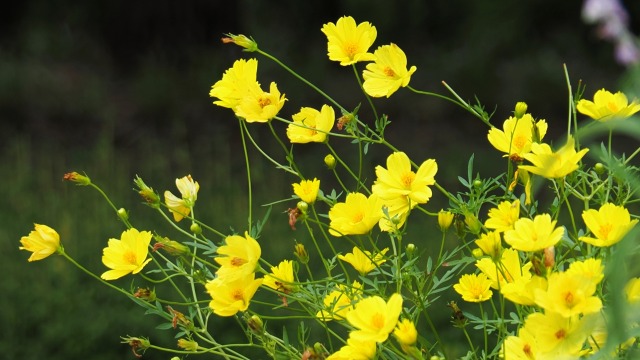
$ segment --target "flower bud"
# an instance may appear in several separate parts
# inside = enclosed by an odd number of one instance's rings
[[[294,249],[294,254],[299,261],[303,264],[307,264],[309,260],[309,256],[307,251],[306,250],[304,245],[300,243],[296,243]]]
[[[336,160],[334,156],[331,154],[329,154],[325,156],[324,161],[325,164],[329,170],[331,170],[335,169],[336,164]]]
[[[264,326],[263,322],[259,316],[254,314],[247,319],[246,318],[247,325],[251,331],[257,334],[262,334],[264,331]]]
[[[128,344],[131,348],[134,355],[138,358],[142,358],[142,355],[138,353],[138,350],[141,350],[143,354],[151,345],[149,340],[145,338],[133,337],[122,337],[122,343]]]
[[[170,239],[166,237],[162,237],[157,235],[153,235],[156,242],[153,247],[154,251],[161,249],[174,256],[186,256],[190,254],[190,250],[189,247],[178,242]]]
[[[479,259],[484,256],[484,252],[480,248],[476,248],[472,250],[472,256],[477,259]]]
[[[454,218],[454,214],[449,211],[440,210],[438,214],[438,223],[440,227],[441,231],[445,232],[448,230],[452,223]]]
[[[178,340],[177,345],[178,347],[187,351],[191,351],[194,352],[198,350],[199,346],[197,342],[192,340],[188,340],[183,338],[179,339]]]
[[[552,269],[555,264],[555,250],[554,246],[549,246],[551,247],[548,247],[543,250],[544,256],[544,266],[548,269]]]
[[[91,184],[91,182],[90,178],[85,175],[82,175],[76,172],[72,172],[64,174],[63,179],[64,180],[73,182],[77,184],[77,185],[86,186]]]
[[[134,297],[150,302],[154,302],[156,298],[155,290],[152,290],[148,288],[138,288],[134,294],[133,295]]]
[[[594,165],[594,171],[599,175],[601,175],[605,173],[606,169],[605,165],[599,162]]]
[[[134,184],[138,187],[139,191],[138,192],[148,205],[154,208],[160,208],[160,198],[151,187],[147,186],[142,179],[138,175],[134,180]]]
[[[191,224],[190,229],[191,232],[196,235],[200,235],[202,233],[202,229],[200,225],[199,224],[194,222],[194,223]]]
[[[473,181],[473,187],[477,189],[481,188],[483,184],[482,180],[477,179]]]
[[[464,221],[467,227],[471,233],[476,235],[480,233],[482,229],[482,224],[474,214],[468,213],[469,214],[465,214],[465,219]]]
[[[514,116],[518,119],[522,118],[526,113],[528,108],[527,104],[524,102],[517,102],[516,106],[515,104]]]
[[[408,255],[412,255],[414,253],[416,249],[416,245],[412,243],[408,243],[410,244],[407,244],[406,249]]]
[[[297,204],[297,208],[302,214],[306,214],[306,213],[308,209],[308,203],[304,201],[299,201]]]
[[[244,48],[246,52],[254,52],[258,50],[258,46],[256,42],[252,39],[242,34],[238,35],[230,34],[225,34],[228,36],[221,39],[223,43],[234,43],[239,46]]]
[[[127,221],[129,217],[128,216],[128,212],[123,208],[121,208],[117,210],[117,214],[120,219],[124,221]]]

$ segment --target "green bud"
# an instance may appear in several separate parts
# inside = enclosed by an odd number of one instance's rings
[[[296,206],[299,211],[305,215],[308,209],[308,203],[304,201],[299,201]]]
[[[199,224],[194,222],[195,223],[192,223],[190,227],[190,231],[196,235],[200,235],[202,233],[202,229],[200,225]]]
[[[482,180],[477,179],[473,181],[473,187],[477,189],[481,188],[483,184]]]
[[[309,260],[309,255],[304,245],[300,243],[296,243],[294,249],[294,254],[297,258],[302,264],[307,264]]]
[[[484,252],[479,248],[476,248],[472,250],[472,256],[477,259],[479,259],[484,256]]]
[[[480,233],[482,229],[482,224],[474,214],[469,213],[465,215],[465,219],[464,221],[466,225],[471,233],[476,235]]]
[[[121,208],[117,210],[117,213],[118,217],[124,221],[127,221],[128,219],[128,212],[123,208]]]
[[[526,113],[528,108],[527,104],[524,102],[518,102],[515,107],[514,114],[514,116],[518,119],[522,118]]]
[[[329,154],[325,156],[324,161],[325,164],[329,170],[333,170],[334,169],[336,165],[336,161],[335,157],[331,154]]]
[[[412,243],[408,243],[410,244],[407,244],[406,249],[407,253],[410,255],[414,253],[416,249],[416,245]]]
[[[71,173],[67,173],[63,176],[63,180],[70,181],[75,183],[78,185],[86,186],[91,184],[91,182],[90,178],[85,175],[82,175],[76,172],[69,172]]]
[[[264,331],[264,326],[263,322],[259,316],[254,314],[247,319],[247,325],[251,331],[257,334],[262,334]]]
[[[599,175],[600,175],[604,174],[606,170],[606,166],[604,164],[600,163],[596,163],[594,166],[594,171]]]
[[[256,42],[252,39],[242,34],[238,35],[230,34],[225,34],[228,36],[221,39],[223,43],[227,44],[228,43],[234,43],[239,46],[244,48],[246,52],[254,52],[258,50],[258,46]]]

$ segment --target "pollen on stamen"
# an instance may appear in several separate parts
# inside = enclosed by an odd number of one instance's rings
[[[390,67],[386,67],[383,69],[383,73],[388,77],[395,77],[396,75],[396,73]]]
[[[127,251],[129,252],[124,253],[123,257],[126,263],[133,264],[137,264],[137,258],[135,253],[131,251]]]
[[[260,98],[258,101],[259,106],[262,108],[267,107],[265,106],[271,105],[271,100],[268,98]]]
[[[235,266],[238,267],[243,265],[248,262],[246,259],[244,259],[237,257],[235,257],[231,259],[230,264],[231,266]]]

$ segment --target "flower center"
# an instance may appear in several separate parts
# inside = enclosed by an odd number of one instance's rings
[[[259,106],[262,108],[267,107],[265,106],[271,105],[271,100],[269,98],[265,97],[261,97],[258,101]]]
[[[124,252],[123,258],[125,262],[129,264],[135,265],[137,264],[137,260],[136,255],[133,251],[129,251],[125,253]]]
[[[612,229],[612,225],[610,224],[604,224],[600,226],[598,233],[599,237],[604,240],[607,240]]]
[[[527,141],[527,139],[525,136],[521,135],[515,135],[513,139],[513,148],[517,149],[515,150],[520,150],[523,148]]]
[[[556,339],[561,340],[565,338],[566,336],[566,331],[564,329],[560,329],[554,334],[556,338]]]
[[[247,263],[248,261],[245,259],[237,257],[233,257],[230,262],[231,266],[239,267]]]
[[[613,113],[617,113],[620,109],[619,108],[615,102],[608,102],[607,104],[607,108]]]
[[[415,178],[415,173],[411,171],[412,172],[405,173],[401,176],[400,180],[406,189],[410,189],[413,182]]]
[[[243,292],[242,289],[236,289],[231,293],[231,297],[235,300],[240,301],[244,300]]]
[[[385,76],[390,77],[392,78],[396,76],[396,73],[390,67],[386,67],[383,70],[383,74],[384,72]]]
[[[379,313],[377,313],[373,315],[372,320],[372,324],[374,328],[378,329],[382,329],[382,326],[383,328],[385,322],[385,318],[383,314]]]
[[[362,221],[364,217],[364,213],[360,212],[361,213],[354,214],[354,216],[352,218],[352,222],[354,223],[358,223]]]
[[[564,297],[565,303],[569,308],[571,308],[573,307],[575,298],[573,293],[571,292],[567,292]]]
[[[352,43],[347,43],[349,44],[345,44],[344,49],[345,52],[349,58],[353,58],[354,56],[357,52],[357,45]]]

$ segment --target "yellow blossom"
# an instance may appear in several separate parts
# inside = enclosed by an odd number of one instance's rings
[[[502,249],[501,237],[499,231],[492,231],[488,233],[481,234],[480,238],[473,242],[481,249],[483,253],[489,256],[494,259],[498,259],[501,253]]]
[[[514,224],[519,217],[520,205],[520,201],[516,199],[512,202],[508,201],[503,201],[495,208],[489,209],[488,218],[485,223],[485,227],[489,229],[494,229],[498,232],[503,232],[512,229]]]
[[[321,30],[327,37],[328,41],[327,48],[330,61],[339,61],[341,66],[346,66],[361,61],[370,61],[375,60],[375,56],[367,51],[375,41],[377,34],[377,29],[368,22],[364,22],[356,25],[355,20],[350,16],[343,16],[335,23],[330,23],[324,24]]]
[[[365,234],[369,232],[382,217],[382,204],[378,197],[374,194],[368,197],[361,193],[349,193],[346,197],[345,202],[337,203],[330,209],[328,214],[330,221],[330,225],[329,232],[334,236],[352,235]]]
[[[481,273],[479,274],[465,274],[461,276],[458,283],[453,285],[455,291],[462,296],[463,300],[470,302],[482,302],[490,299],[493,293],[490,289],[492,283],[485,274]]]
[[[181,194],[181,198],[177,197],[167,190],[164,194],[165,202],[169,210],[173,215],[176,222],[181,221],[184,217],[188,216],[197,199],[197,194],[199,190],[199,184],[192,179],[191,175],[186,176],[178,179],[176,179],[176,185]]]
[[[596,324],[596,317],[592,315],[580,317],[576,316],[568,317],[564,317],[557,313],[549,312],[541,313],[537,312],[529,315],[525,320],[524,329],[530,333],[535,340],[536,355],[533,359],[577,359],[584,343]]]
[[[526,218],[521,218],[515,222],[514,229],[506,231],[504,235],[505,242],[512,246],[516,250],[531,252],[539,251],[554,245],[564,236],[564,227],[555,227],[557,221],[551,219],[550,214],[541,214],[535,216],[533,220]]]
[[[256,80],[258,63],[256,59],[240,59],[235,61],[232,67],[225,71],[221,80],[218,81],[213,85],[209,95],[220,100],[212,102],[219,106],[229,108],[235,111],[241,100],[251,93],[259,91],[260,87]]]
[[[534,360],[539,352],[535,338],[531,333],[524,328],[520,328],[518,332],[518,336],[507,336],[504,341],[502,347],[501,358],[511,360]]]
[[[596,258],[589,258],[582,261],[575,261],[571,263],[569,267],[566,271],[567,273],[582,277],[586,281],[591,282],[595,286],[601,282],[604,277],[604,267],[602,263],[602,259]]]
[[[529,275],[518,277],[511,282],[501,284],[500,293],[508,300],[517,304],[531,306],[535,305],[535,295],[536,291],[541,290],[546,291],[547,287],[547,280],[543,277],[529,274]]]
[[[438,214],[438,224],[441,230],[441,231],[446,232],[444,231],[448,230],[452,223],[454,218],[454,214],[450,211],[440,210]]]
[[[487,136],[490,143],[498,150],[504,153],[514,161],[521,161],[525,154],[531,151],[533,143],[541,141],[546,134],[548,126],[545,120],[541,120],[535,121],[530,114],[524,114],[520,119],[513,116],[507,119],[503,124],[503,129],[501,130],[495,127],[491,128]]]
[[[309,107],[302,107],[300,111],[292,116],[293,122],[288,125],[286,132],[291,143],[325,142],[328,134],[333,127],[335,120],[335,113],[332,107],[328,105],[323,105],[320,111]]]
[[[263,278],[255,279],[255,273],[252,272],[243,276],[230,279],[218,277],[210,281],[205,284],[206,289],[212,299],[209,305],[215,314],[225,317],[234,315],[239,311],[246,311],[252,298],[259,287],[263,283]]]
[[[364,91],[369,95],[373,97],[389,97],[401,87],[405,87],[409,84],[411,76],[416,70],[416,65],[407,70],[407,59],[405,54],[397,45],[393,44],[380,46],[374,53],[375,58],[375,62],[369,63],[363,73],[364,82],[363,87]]]
[[[280,93],[275,82],[272,81],[269,92],[262,91],[258,86],[241,99],[235,110],[236,116],[243,118],[250,123],[256,122],[263,123],[267,122],[277,115],[283,106],[286,100],[285,95]]]
[[[513,249],[505,249],[502,254],[499,260],[494,262],[493,259],[485,257],[476,261],[476,267],[484,273],[491,281],[491,287],[494,289],[502,289],[506,284],[511,283],[521,278],[529,279],[531,276],[530,270],[532,266],[530,262],[525,264],[524,266],[521,266],[518,252]]]
[[[263,285],[284,293],[291,293],[294,291],[295,287],[294,283],[295,279],[294,280],[293,262],[290,260],[284,260],[279,263],[279,265],[271,268],[271,273],[264,277]]]
[[[577,111],[592,118],[593,119],[601,122],[605,122],[619,118],[627,118],[640,111],[640,104],[635,100],[629,104],[628,100],[625,94],[621,92],[612,93],[604,89],[599,89],[594,95],[593,101],[582,99],[577,103],[576,107]]]
[[[320,180],[315,178],[312,180],[303,180],[299,183],[292,184],[294,193],[296,195],[303,201],[309,204],[314,203],[317,197],[319,190],[320,184]]]
[[[384,342],[395,327],[398,321],[398,318],[402,310],[402,304],[403,300],[401,295],[396,293],[391,296],[387,302],[382,298],[378,296],[374,296],[363,299],[357,303],[354,309],[347,314],[347,320],[355,329],[349,335],[357,341],[365,341]]]
[[[517,168],[526,170],[531,173],[536,174],[549,179],[562,178],[574,171],[578,168],[578,163],[589,150],[586,148],[576,152],[574,139],[570,136],[566,144],[554,153],[548,144],[533,143],[531,147],[531,152],[523,157],[534,165],[521,165]]]
[[[255,271],[257,265],[261,255],[261,248],[258,242],[246,232],[244,236],[234,235],[228,236],[225,240],[225,245],[218,247],[217,252],[220,256],[213,258],[221,266],[216,273],[219,278],[231,279],[240,278]]]
[[[550,274],[547,279],[548,283],[546,291],[538,289],[535,293],[535,301],[537,305],[543,308],[548,312],[554,312],[566,318],[583,314],[588,314],[600,311],[603,305],[601,300],[595,295],[596,287],[593,281],[582,276],[568,272]]]
[[[625,286],[624,290],[626,298],[629,303],[636,303],[640,302],[640,280],[639,276],[634,278],[630,279]]]
[[[402,319],[398,324],[393,333],[394,336],[404,349],[405,347],[414,345],[416,343],[418,334],[415,325],[411,320],[407,319]]]
[[[373,270],[386,261],[387,260],[383,257],[388,250],[388,248],[382,249],[379,253],[373,254],[368,251],[361,251],[358,247],[354,247],[352,253],[348,253],[345,255],[338,255],[339,259],[349,263],[363,276]]]
[[[324,308],[316,313],[316,317],[323,321],[337,320],[341,320],[345,319],[347,314],[354,308],[354,304],[358,302],[362,295],[362,285],[358,281],[354,281],[351,287],[343,284],[338,285],[338,287],[325,296],[323,300]]]
[[[432,159],[426,160],[421,164],[416,172],[412,171],[410,159],[404,152],[395,152],[387,157],[387,168],[380,166],[376,166],[376,174],[377,178],[372,188],[372,192],[380,197],[383,201],[392,200],[398,198],[405,198],[409,200],[412,208],[418,204],[426,203],[432,197],[432,192],[429,186],[435,184],[435,178],[438,168],[436,161]]]
[[[152,238],[151,232],[145,231],[139,231],[134,228],[123,231],[120,240],[116,239],[109,239],[108,245],[103,251],[102,261],[105,266],[111,269],[102,274],[101,278],[107,280],[113,280],[124,276],[130,273],[136,274],[142,270],[146,264],[150,262],[151,258],[147,259],[149,245]]]
[[[347,344],[341,348],[341,349],[327,357],[326,360],[369,360],[374,359],[377,350],[375,341],[363,341],[355,339],[351,337],[347,339]]]
[[[23,236],[20,241],[21,245],[20,250],[26,250],[32,252],[32,253],[28,260],[30,262],[44,259],[45,258],[54,253],[60,249],[60,241],[59,234],[53,229],[46,225],[38,224],[34,224],[34,230],[30,232],[28,236]]]
[[[578,239],[595,246],[601,247],[610,246],[618,242],[638,223],[638,219],[631,220],[630,215],[628,210],[622,206],[618,206],[611,203],[604,203],[599,210],[591,209],[583,211],[582,217],[586,225],[594,236],[583,236]]]

